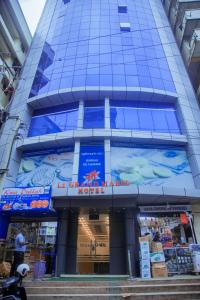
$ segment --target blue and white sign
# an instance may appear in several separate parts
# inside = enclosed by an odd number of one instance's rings
[[[42,211],[46,211],[50,209],[51,203],[51,189],[50,185],[45,187],[23,188],[5,188],[2,193],[0,203],[0,211],[20,211],[25,210],[38,211],[36,210]]]
[[[128,180],[130,185],[151,186],[168,186],[180,188],[181,187],[194,188],[194,184],[192,175],[188,160],[186,155],[186,151],[181,148],[172,148],[164,147],[156,148],[146,147],[142,148],[136,147],[131,148],[126,146],[122,147],[116,146],[118,147],[111,147],[111,173],[113,181],[118,180]]]
[[[79,172],[79,178],[78,180],[80,185],[90,186],[101,185],[101,183],[105,181],[105,165],[104,150],[104,146],[102,145],[82,145],[80,148]]]

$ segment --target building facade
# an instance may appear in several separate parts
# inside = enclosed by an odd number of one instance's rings
[[[155,216],[166,215],[167,219],[175,218],[181,214],[188,214],[191,226],[190,233],[178,239],[177,243],[196,242],[200,237],[197,230],[195,235],[193,221],[198,228],[199,220],[198,208],[200,180],[199,132],[200,128],[199,107],[187,73],[161,2],[154,0],[67,0],[48,1],[46,4],[25,65],[20,82],[11,106],[10,115],[19,116],[19,120],[11,119],[7,121],[1,143],[1,168],[5,169],[4,165],[7,141],[15,127],[15,139],[2,194],[1,208],[3,217],[11,223],[36,221],[43,222],[42,227],[48,227],[48,221],[57,222],[57,235],[55,241],[56,270],[57,274],[70,273],[97,273],[126,274],[130,272],[130,261],[134,275],[138,275],[139,253],[138,237],[146,233],[153,225],[144,222],[155,220]],[[194,219],[190,219],[194,204],[196,208]],[[52,202],[49,207],[50,197]]]
[[[0,77],[0,88],[1,86],[0,95],[0,108],[2,112],[8,104],[11,98],[13,92],[16,86],[16,83],[30,45],[32,38],[19,4],[18,1],[12,1],[0,1],[0,11],[1,15],[0,26]]]
[[[199,47],[200,33],[199,29],[200,21],[200,1],[196,0],[185,1],[177,0],[162,0],[165,10],[170,22],[173,31],[176,39],[177,43],[182,55],[191,80],[192,84],[197,96],[198,100],[200,95],[200,79],[199,75],[200,61],[200,52]]]

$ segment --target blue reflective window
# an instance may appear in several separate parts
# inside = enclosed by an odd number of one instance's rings
[[[31,122],[28,135],[29,137],[36,136],[53,133],[61,132],[69,130],[77,129],[78,109],[77,105],[72,105],[74,106],[70,109],[65,110],[61,111],[52,112],[50,108],[50,113],[48,113],[48,109],[46,109],[46,114],[42,114],[40,113],[44,110],[37,111],[35,116],[33,116]]]
[[[112,129],[128,129],[137,130],[152,131],[170,133],[175,133],[180,134],[180,131],[177,118],[176,117],[176,112],[175,108],[173,104],[162,104],[158,103],[138,102],[127,102],[125,107],[124,102],[111,100],[110,105],[110,124]]]
[[[97,102],[98,103],[91,101],[87,101],[85,102],[84,115],[84,119],[83,128],[87,129],[92,128],[104,128],[104,103],[100,101],[99,103]]]

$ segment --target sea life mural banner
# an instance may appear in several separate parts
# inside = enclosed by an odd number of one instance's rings
[[[146,146],[142,148],[140,147],[112,146],[111,149],[111,170],[112,180],[128,180],[130,185],[149,186],[161,186],[194,188],[193,178],[185,150],[181,148],[165,148],[167,147],[154,148]]]
[[[74,154],[73,149],[69,147],[70,148],[58,149],[53,149],[36,152],[25,153],[22,158],[16,182],[16,187],[23,187],[46,186],[51,186],[55,188],[63,187],[67,187],[72,180],[72,176],[73,158]]]
[[[100,185],[104,180],[105,182],[105,169],[104,146],[102,145],[96,144],[98,145],[81,145],[80,150],[79,171],[79,183],[88,186],[95,186],[95,184]]]

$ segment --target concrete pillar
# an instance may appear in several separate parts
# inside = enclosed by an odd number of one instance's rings
[[[113,211],[110,214],[110,274],[126,274],[126,256],[125,258],[126,253],[125,232],[125,227],[124,216],[123,212],[119,212]]]
[[[58,220],[57,239],[57,252],[56,271],[56,275],[58,276],[61,274],[66,274],[67,272],[67,259],[66,261],[67,253],[67,248],[68,228],[68,210],[63,210],[58,212]]]
[[[77,270],[77,247],[78,229],[78,220],[79,212],[78,210],[74,210],[69,212],[69,217],[68,234],[67,253],[67,274],[76,274]]]
[[[127,209],[125,212],[125,218],[126,238],[126,266],[127,274],[131,273],[130,272],[129,268],[128,255],[128,250],[130,253],[130,260],[132,272],[132,276],[136,277],[137,275],[138,277],[139,267],[139,261],[138,236],[139,234],[138,229],[137,214],[137,210],[135,209]]]

